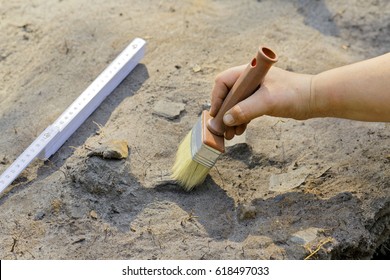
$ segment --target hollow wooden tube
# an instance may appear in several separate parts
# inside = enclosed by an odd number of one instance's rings
[[[226,129],[223,119],[224,114],[236,104],[252,95],[261,85],[269,69],[278,59],[276,53],[269,48],[260,45],[256,55],[237,80],[231,89],[224,101],[216,116],[207,122],[207,127],[214,135],[223,136]]]

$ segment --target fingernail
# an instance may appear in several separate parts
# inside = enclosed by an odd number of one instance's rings
[[[232,125],[234,123],[234,119],[232,115],[230,114],[225,114],[223,118],[224,123],[227,125]]]

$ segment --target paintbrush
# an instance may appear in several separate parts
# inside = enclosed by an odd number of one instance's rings
[[[265,76],[270,68],[278,59],[274,51],[266,47],[260,46],[255,57],[251,61],[237,80],[226,97],[218,112],[213,119],[207,110],[204,110],[197,122],[178,147],[175,162],[172,168],[172,179],[176,180],[185,190],[189,191],[204,181],[209,171],[214,165],[220,154],[225,153],[224,135],[226,127],[223,121],[224,114],[236,104],[253,94],[261,85]]]

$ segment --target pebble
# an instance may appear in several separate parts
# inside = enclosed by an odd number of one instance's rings
[[[90,213],[90,217],[94,219],[97,219],[98,217],[98,216],[95,210],[91,210]]]
[[[90,148],[91,151],[88,154],[88,156],[99,156],[103,158],[104,159],[124,159],[128,157],[129,152],[128,145],[127,141],[123,140],[111,140],[107,142],[100,145],[99,147],[95,148]]]
[[[242,220],[246,220],[255,219],[256,217],[257,211],[255,207],[255,206],[243,204],[240,208],[239,206],[239,219]]]
[[[203,69],[197,64],[196,65],[195,64],[193,68],[192,68],[195,73],[199,72]]]
[[[40,220],[42,220],[45,216],[46,215],[45,212],[41,212],[43,211],[39,212],[35,215],[34,219],[35,221]]]

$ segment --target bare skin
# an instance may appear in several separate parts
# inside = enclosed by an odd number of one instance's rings
[[[271,68],[259,90],[249,97],[236,105],[225,114],[224,122],[228,127],[224,138],[229,139],[244,132],[248,123],[253,119],[264,115],[302,120],[320,117],[330,117],[343,118],[362,121],[385,122],[390,122],[390,53],[381,56],[330,70],[314,75],[293,73],[276,67]],[[246,65],[231,68],[217,75],[212,92],[210,115],[215,116],[227,94],[246,66]]]

